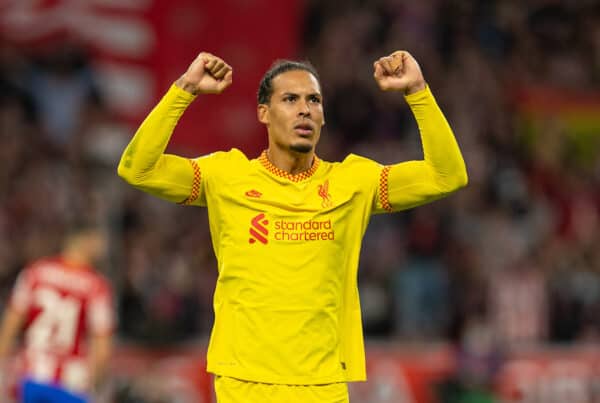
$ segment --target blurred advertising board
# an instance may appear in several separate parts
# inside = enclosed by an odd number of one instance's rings
[[[600,348],[549,348],[519,352],[506,358],[492,383],[499,403],[600,403]],[[350,384],[351,401],[365,403],[436,403],[444,401],[443,396],[436,393],[440,384],[455,373],[456,361],[453,349],[446,345],[425,345],[414,347],[386,345],[369,345],[367,353],[368,382]],[[164,396],[179,403],[213,403],[212,377],[205,372],[205,349],[201,347],[159,351],[134,347],[121,347],[115,356],[112,373],[116,386],[127,384],[145,398]]]

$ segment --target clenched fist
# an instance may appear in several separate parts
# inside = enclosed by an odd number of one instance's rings
[[[233,72],[232,67],[220,58],[209,53],[201,52],[188,68],[187,71],[174,83],[179,87],[195,95],[200,94],[218,94],[225,90],[232,82],[232,76]]]
[[[394,52],[390,56],[383,57],[374,62],[374,78],[381,89],[385,91],[401,91],[407,95],[424,89],[426,85],[422,72],[416,60],[407,52],[402,50]]]

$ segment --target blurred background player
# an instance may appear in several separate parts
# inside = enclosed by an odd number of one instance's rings
[[[24,343],[18,357],[15,371],[20,384],[20,401],[25,403],[86,402],[96,386],[102,378],[109,362],[113,325],[112,293],[109,282],[93,268],[93,264],[105,254],[107,246],[106,234],[98,227],[86,224],[72,228],[66,238],[59,256],[44,258],[32,263],[20,273],[9,304],[4,312],[0,335],[0,362],[6,362],[14,342],[23,327]]]

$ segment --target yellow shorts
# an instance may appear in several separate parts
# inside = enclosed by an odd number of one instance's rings
[[[214,381],[217,403],[349,403],[348,387],[346,383],[337,383],[322,385],[287,385],[258,383],[221,376],[216,375]]]

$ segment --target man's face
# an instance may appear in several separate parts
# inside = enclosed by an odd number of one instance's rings
[[[302,153],[313,151],[319,139],[324,120],[322,97],[317,79],[309,72],[302,70],[294,70],[280,74],[273,79],[273,92],[269,104],[258,104],[258,112],[259,120],[267,126],[270,144],[274,144],[277,148]]]

